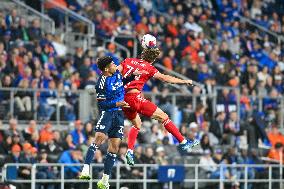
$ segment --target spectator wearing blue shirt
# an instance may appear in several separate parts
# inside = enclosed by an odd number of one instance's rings
[[[273,87],[269,94],[269,97],[265,97],[263,100],[263,104],[264,110],[268,110],[270,109],[277,110],[279,106],[279,103],[277,98],[278,96],[278,91],[274,88]]]
[[[284,90],[283,84],[282,81],[282,76],[279,74],[278,74],[274,76],[274,85],[279,94],[283,94]]]
[[[76,145],[80,145],[84,143],[85,143],[87,138],[84,132],[83,131],[83,126],[81,120],[77,120],[75,123],[75,129],[73,131],[72,130],[70,134],[72,135],[73,139],[73,144]]]
[[[82,78],[83,82],[84,80],[85,82],[88,77],[91,71],[91,59],[89,57],[85,57],[83,61],[83,64],[80,66],[79,67],[78,71],[80,75],[80,78]]]
[[[72,150],[64,151],[61,155],[58,161],[58,163],[69,164],[75,164],[80,163],[80,160],[82,160],[82,154],[80,150],[78,149],[74,149]],[[64,176],[65,179],[72,179],[77,177],[80,173],[80,166],[72,165],[74,166],[65,166],[64,171],[65,175]]]
[[[55,111],[55,107],[58,102],[57,101],[57,95],[56,91],[54,91],[56,86],[55,81],[51,80],[48,85],[49,86],[49,90],[47,91],[41,92],[40,97],[40,102],[39,111],[40,117],[41,117],[45,120],[50,120],[50,119],[52,115]]]

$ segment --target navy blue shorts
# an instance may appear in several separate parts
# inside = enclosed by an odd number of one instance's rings
[[[95,129],[96,132],[101,132],[107,135],[108,135],[109,138],[118,138],[122,139],[124,134],[124,115],[122,110],[118,110],[110,112],[106,111],[102,111],[101,110],[100,117],[96,126]]]

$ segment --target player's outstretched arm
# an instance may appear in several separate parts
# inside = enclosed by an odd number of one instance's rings
[[[153,77],[160,80],[164,82],[176,84],[184,84],[193,85],[193,81],[191,80],[185,80],[174,77],[169,75],[163,74],[159,72],[157,72]]]

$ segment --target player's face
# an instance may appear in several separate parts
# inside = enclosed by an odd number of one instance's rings
[[[112,63],[111,63],[106,67],[106,71],[110,73],[110,74],[114,74],[116,72],[117,68],[117,67],[114,63],[113,61]]]

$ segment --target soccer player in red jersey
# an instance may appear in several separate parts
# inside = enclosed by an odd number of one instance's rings
[[[129,131],[128,140],[128,150],[126,156],[128,165],[134,165],[134,160],[133,151],[137,136],[142,124],[139,114],[158,120],[165,128],[169,132],[178,140],[180,144],[179,146],[182,150],[186,150],[195,146],[199,144],[198,140],[185,139],[174,124],[169,118],[169,116],[154,104],[150,101],[144,98],[141,94],[143,87],[146,82],[153,77],[162,81],[170,83],[179,84],[185,84],[192,85],[192,80],[184,80],[168,75],[162,74],[152,65],[155,60],[159,55],[161,50],[155,47],[153,48],[145,48],[142,53],[141,59],[135,58],[126,58],[118,67],[124,77],[127,77],[135,71],[142,71],[141,75],[136,76],[134,80],[125,85],[125,95],[124,100],[129,104],[130,108],[124,108],[123,110],[126,117],[132,122],[133,126]]]

